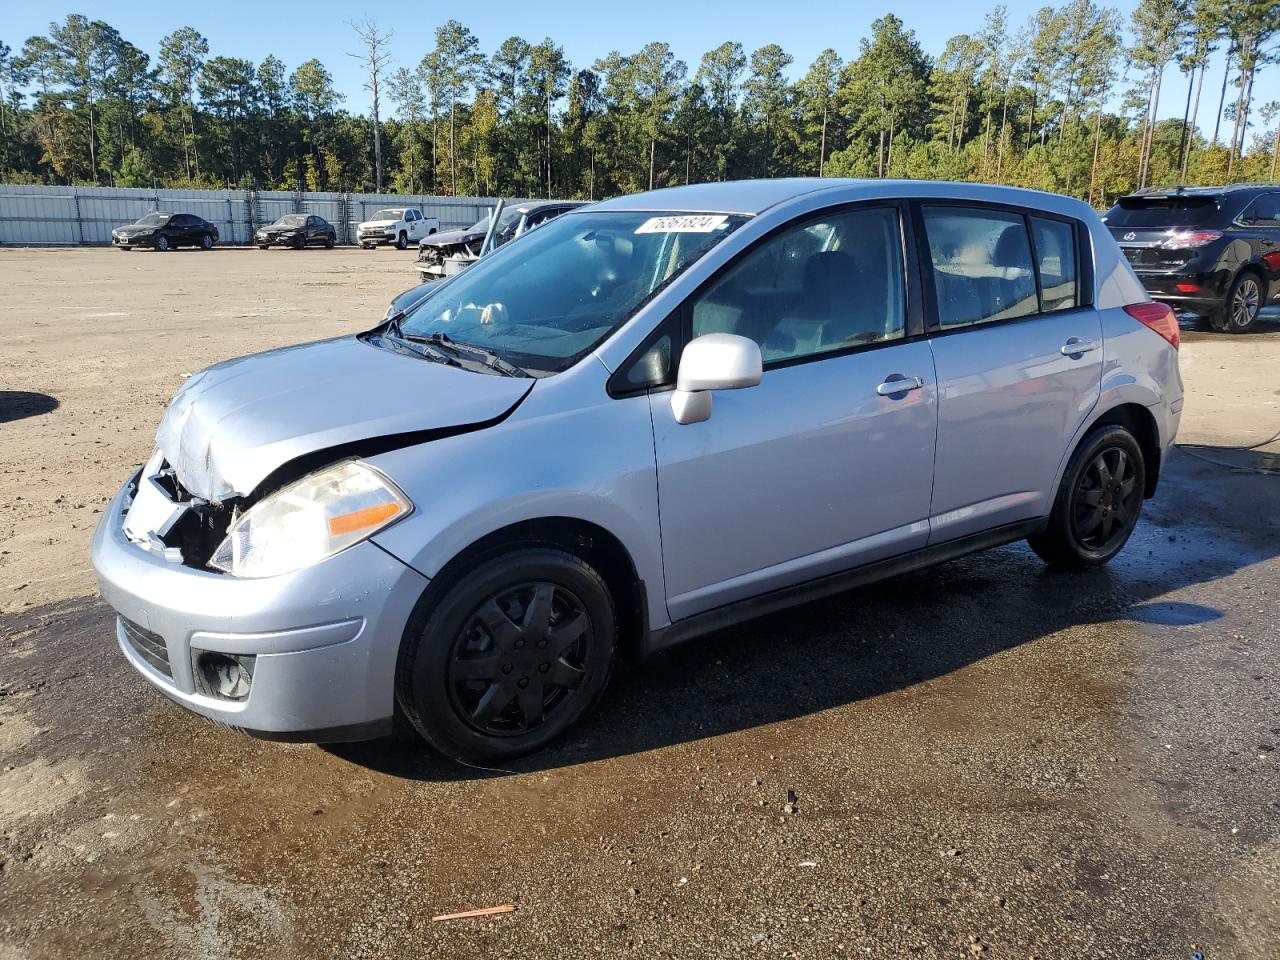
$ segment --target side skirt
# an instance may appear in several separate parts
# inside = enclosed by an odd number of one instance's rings
[[[1047,517],[1005,525],[954,540],[929,546],[904,554],[715,608],[649,632],[644,652],[648,655],[705,634],[741,623],[786,608],[844,592],[848,590],[994,547],[1018,541],[1045,528]]]

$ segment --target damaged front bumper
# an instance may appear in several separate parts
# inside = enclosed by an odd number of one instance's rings
[[[173,551],[156,550],[127,537],[123,523],[141,472],[121,489],[104,513],[93,538],[92,560],[104,599],[118,613],[117,640],[127,659],[148,681],[177,703],[211,720],[268,738],[327,742],[364,739],[389,732],[393,712],[395,667],[404,627],[428,580],[371,542],[362,542],[313,566],[274,578],[242,579],[188,566]],[[210,664],[243,665],[248,676],[242,688],[216,688]]]

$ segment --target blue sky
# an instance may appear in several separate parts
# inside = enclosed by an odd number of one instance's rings
[[[513,33],[535,42],[548,35],[563,46],[574,66],[588,65],[614,48],[630,53],[651,40],[666,40],[692,70],[703,53],[726,40],[739,40],[749,50],[776,41],[797,60],[792,70],[798,74],[828,45],[848,60],[875,18],[892,9],[914,31],[927,52],[937,56],[950,36],[977,30],[995,1],[962,0],[949,4],[911,0],[884,2],[809,0],[794,6],[777,0],[646,0],[642,3],[579,4],[562,0],[492,0],[462,7],[398,0],[361,5],[360,0],[257,0],[224,0],[208,5],[138,0],[108,3],[27,2],[0,0],[0,39],[16,48],[30,35],[46,31],[50,21],[74,12],[106,20],[154,58],[163,35],[188,24],[209,38],[211,53],[260,60],[272,52],[291,68],[314,55],[329,68],[349,110],[366,113],[368,97],[357,64],[347,53],[358,47],[347,21],[368,14],[395,31],[390,50],[400,64],[414,65],[432,45],[434,28],[453,11],[478,37],[487,54]],[[1186,90],[1184,79],[1172,67],[1166,75],[1160,115],[1181,117]],[[1222,79],[1221,52],[1206,75],[1200,129],[1210,128]],[[1255,80],[1255,106],[1280,97],[1280,67],[1271,66]],[[1013,26],[1020,27],[1044,0],[1005,0]],[[1127,18],[1137,0],[1119,0],[1115,4]]]

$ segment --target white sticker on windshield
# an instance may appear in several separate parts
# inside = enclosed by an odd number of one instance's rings
[[[701,233],[709,232],[727,221],[727,215],[674,215],[650,218],[635,230],[635,234],[684,232]]]

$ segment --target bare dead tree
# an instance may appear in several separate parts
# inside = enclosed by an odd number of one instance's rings
[[[386,48],[395,31],[382,31],[374,20],[367,17],[360,22],[350,21],[350,25],[362,42],[364,47],[360,53],[347,53],[359,62],[369,73],[369,80],[363,86],[371,92],[375,166],[375,192],[382,193],[383,169],[380,130],[380,80],[382,72],[392,59]]]

